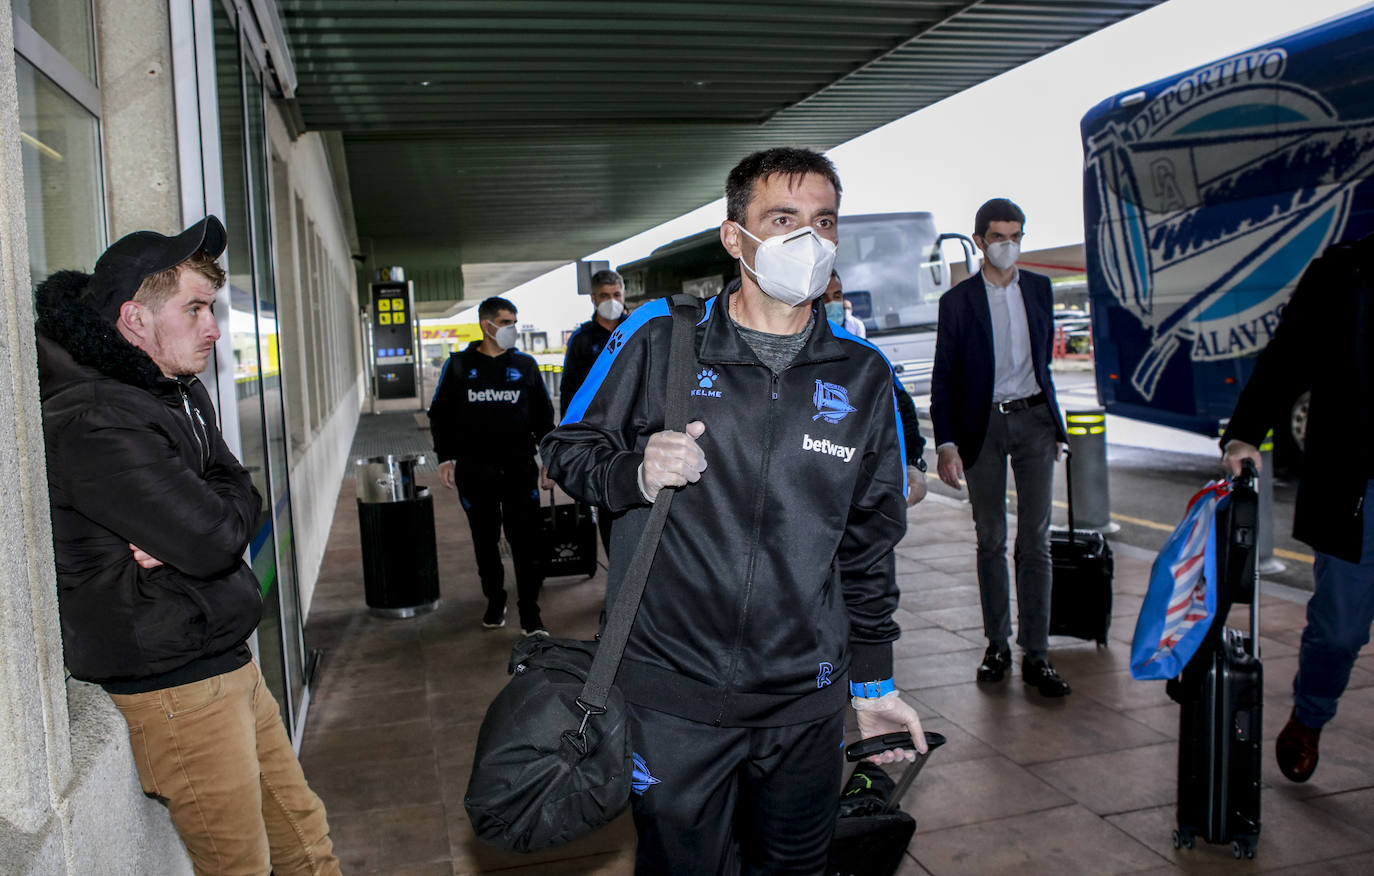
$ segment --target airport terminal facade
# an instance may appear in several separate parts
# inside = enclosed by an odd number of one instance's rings
[[[298,747],[309,706],[309,661],[301,633],[318,577],[337,493],[366,389],[358,314],[356,238],[340,145],[325,135],[304,132],[276,101],[285,51],[274,3],[245,0],[0,0],[0,267],[3,372],[7,379],[0,401],[9,438],[0,453],[6,510],[0,556],[7,584],[0,596],[0,806],[0,870],[12,873],[132,872],[140,860],[162,874],[191,870],[164,808],[139,794],[126,725],[100,688],[68,678],[62,663],[35,354],[33,285],[59,268],[90,269],[107,244],[136,229],[173,233],[208,213],[222,217],[230,233],[224,262],[230,277],[215,306],[222,337],[205,381],[216,402],[226,440],[249,469],[265,501],[262,525],[250,549],[251,563],[263,586],[267,612],[255,638],[256,653]]]

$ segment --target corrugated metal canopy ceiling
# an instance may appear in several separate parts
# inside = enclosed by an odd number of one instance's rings
[[[295,98],[306,129],[341,131],[359,235],[370,239],[379,260],[403,256],[415,267],[574,259],[718,198],[730,166],[754,149],[786,144],[828,149],[1152,6],[1161,0],[1004,0],[1000,2],[938,2],[934,0],[777,0],[670,2],[584,0],[278,0],[298,80]]]

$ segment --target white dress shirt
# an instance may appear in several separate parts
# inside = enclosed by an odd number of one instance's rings
[[[1005,286],[996,285],[983,273],[992,327],[994,356],[994,376],[993,399],[995,403],[1033,396],[1041,391],[1033,369],[1029,332],[1025,306],[1019,283],[1019,270],[1014,270],[1011,282]]]
[[[844,329],[857,337],[866,339],[866,328],[865,324],[850,313],[846,313],[843,325]]]

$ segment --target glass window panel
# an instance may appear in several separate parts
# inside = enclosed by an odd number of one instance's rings
[[[235,383],[242,458],[264,500],[258,528],[250,548],[250,561],[264,594],[264,613],[257,637],[259,664],[269,688],[276,697],[288,730],[294,733],[305,682],[298,589],[295,573],[282,406],[275,289],[271,258],[264,94],[261,77],[243,46],[240,31],[221,4],[213,4],[226,225],[228,232],[227,258],[231,296],[229,332],[235,357]]]
[[[249,190],[245,168],[248,160],[244,134],[243,68],[238,29],[217,2],[214,8],[216,72],[227,239],[226,256],[230,294],[229,333],[234,354],[235,398],[239,423],[240,458],[263,500],[249,551],[250,563],[264,595],[264,618],[259,627],[258,646],[260,669],[283,709],[285,705],[276,591],[277,566],[270,511],[270,497],[261,401],[262,388],[254,296],[253,251],[249,221]]]
[[[16,56],[20,132],[31,280],[36,283],[53,272],[65,268],[90,270],[104,248],[106,235],[97,120],[24,59]]]
[[[14,15],[29,24],[47,43],[64,56],[69,63],[93,82],[96,81],[93,14],[90,0],[10,0]]]
[[[301,701],[304,685],[303,650],[300,631],[302,624],[298,600],[298,583],[295,575],[292,521],[282,391],[275,279],[270,241],[267,140],[262,82],[250,61],[244,61],[247,72],[245,95],[247,127],[247,145],[257,301],[258,346],[263,425],[268,463],[273,526],[275,538],[285,671],[293,705]]]

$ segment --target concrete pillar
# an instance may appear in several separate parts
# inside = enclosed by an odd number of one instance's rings
[[[6,852],[12,839],[48,856],[54,829],[51,798],[55,789],[65,786],[71,779],[71,752],[66,740],[67,714],[55,596],[55,582],[47,504],[45,456],[39,407],[32,295],[30,290],[21,147],[19,121],[11,6],[8,0],[0,0],[0,132],[6,132],[0,139],[0,422],[7,423],[8,439],[0,443],[0,501],[7,512],[0,516],[0,573],[7,585],[0,589],[0,701],[8,704],[0,713],[0,871],[13,872]]]
[[[96,4],[97,45],[100,64],[100,85],[103,110],[102,131],[105,153],[105,175],[112,241],[130,232],[147,229],[171,234],[183,228],[180,189],[168,3],[143,0],[100,0]]]
[[[30,284],[11,2],[0,0],[0,422],[6,423],[7,437],[0,447],[0,573],[0,703],[0,849],[0,873],[74,874],[152,872],[171,874],[190,873],[189,861],[163,806],[146,798],[139,789],[124,723],[107,695],[95,686],[65,679],[57,604],[37,368],[32,289]],[[133,97],[125,81],[107,94],[105,111],[107,185],[121,194],[113,228],[175,228],[179,216],[164,209],[168,190],[175,209],[175,175],[158,176],[159,155],[175,156],[176,137],[150,128],[133,137],[135,129],[153,124],[145,114],[129,125],[122,112],[137,113],[159,101]],[[113,29],[113,40],[160,40],[167,44],[166,5],[133,0],[98,2],[102,23],[124,16]],[[109,174],[111,154],[122,168],[143,167],[144,194],[125,190],[127,171]],[[148,25],[147,13],[160,11],[163,25]],[[170,111],[170,82],[158,82],[168,92],[162,110]],[[101,49],[110,43],[109,30],[102,28]],[[118,76],[119,63],[107,72]]]

